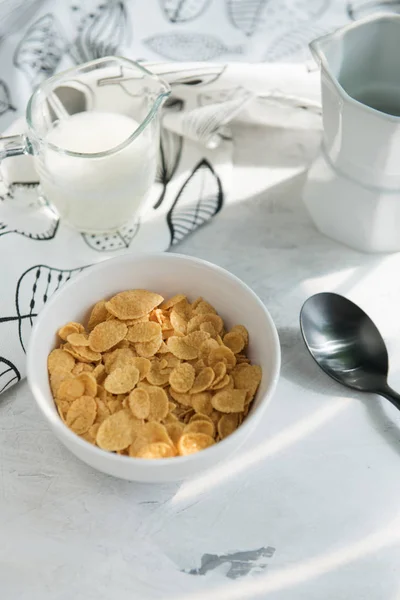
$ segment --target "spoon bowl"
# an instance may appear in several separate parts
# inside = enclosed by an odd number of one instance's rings
[[[300,325],[303,338],[310,353],[319,366],[332,378],[345,386],[359,391],[376,393],[385,397],[400,409],[400,396],[390,389],[387,383],[389,364],[387,348],[379,331],[367,314],[355,304],[343,296],[333,293],[319,293],[309,298],[303,305],[300,315]]]

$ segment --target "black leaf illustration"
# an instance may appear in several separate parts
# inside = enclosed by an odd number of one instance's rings
[[[98,252],[114,252],[123,249],[129,248],[132,241],[136,236],[140,227],[140,220],[136,219],[133,223],[127,224],[115,232],[107,234],[82,234],[82,236],[87,245]]]
[[[164,13],[168,20],[173,23],[186,22],[195,19],[199,16],[204,13],[210,3],[211,0],[159,0]]]
[[[151,50],[170,60],[201,61],[212,60],[227,53],[243,53],[243,47],[228,47],[220,40],[214,36],[189,32],[191,33],[168,33],[155,35],[143,41]]]
[[[0,116],[4,114],[10,110],[12,111],[16,111],[16,108],[12,105],[10,97],[9,89],[4,81],[0,80]]]
[[[173,132],[162,127],[160,139],[160,149],[158,167],[157,165],[156,181],[163,184],[163,189],[158,200],[153,207],[155,209],[159,208],[163,201],[165,195],[168,182],[171,180],[178,167],[182,151],[183,140],[182,137]]]
[[[163,202],[168,184],[176,172],[179,164],[182,152],[183,138],[175,133],[165,128],[161,128],[159,157],[156,175],[156,181],[162,184],[163,188],[159,198],[152,208],[156,209],[159,208]],[[164,108],[165,111],[179,112],[183,107],[183,101],[174,97],[170,97],[167,101]]]
[[[19,337],[22,348],[25,353],[27,344],[35,318],[47,301],[61,286],[88,266],[68,270],[53,268],[46,265],[35,265],[23,273],[18,281],[16,289],[15,304],[19,322]]]
[[[250,36],[254,34],[259,25],[261,16],[269,0],[227,0],[227,9],[228,17],[233,26],[243,32],[245,35]]]
[[[79,33],[70,51],[71,56],[77,64],[103,57],[117,54],[119,46],[126,41],[129,31],[129,22],[124,2],[121,0],[99,4],[97,11],[85,14],[82,19],[79,28]]]
[[[207,221],[215,215],[221,210],[223,203],[223,192],[221,182],[211,165],[206,159],[203,159],[195,168],[183,185],[176,198],[167,216],[167,221],[170,231],[172,245],[176,244],[181,241],[184,237]]]
[[[191,67],[189,70],[186,66],[181,66],[178,68],[173,68],[167,63],[152,63],[150,69],[157,73],[159,75],[173,87],[178,85],[195,86],[203,86],[214,82],[218,80],[225,70],[225,66],[216,64],[204,65],[200,67]]]
[[[15,233],[36,241],[46,241],[54,238],[57,232],[59,224],[59,218],[49,206],[39,202],[38,197],[38,184],[13,184],[8,190],[6,194],[0,197],[0,236]]]
[[[4,357],[0,357],[0,394],[10,387],[21,380],[21,376],[19,371],[15,365],[10,361]]]
[[[53,14],[46,14],[31,25],[19,43],[15,51],[13,61],[15,66],[19,68],[26,73],[33,87],[54,73],[66,48],[66,42],[59,25]]]
[[[387,12],[400,13],[400,0],[377,0],[367,1],[363,0],[362,2],[348,2],[347,7],[347,13],[350,19],[356,20],[375,12],[383,11]]]

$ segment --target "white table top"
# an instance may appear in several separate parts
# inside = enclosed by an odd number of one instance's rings
[[[282,346],[282,374],[278,389],[265,418],[253,438],[237,456],[195,480],[160,486],[132,484],[99,474],[80,462],[58,443],[39,414],[25,382],[0,398],[0,595],[6,600],[139,600],[173,598],[177,600],[221,600],[271,598],[278,600],[400,599],[400,414],[389,403],[376,397],[355,395],[326,378],[308,355],[299,335],[298,316],[302,302],[316,291],[333,290],[351,297],[370,313],[388,341],[392,366],[390,382],[400,390],[399,256],[362,255],[324,238],[313,228],[300,201],[301,176],[296,175],[306,160],[302,133],[281,135],[276,130],[251,132],[251,145],[259,144],[260,165],[253,165],[246,178],[246,136],[238,127],[233,188],[238,202],[176,249],[181,252],[208,259],[232,271],[252,287],[268,307],[278,327]],[[285,150],[277,176],[276,157],[279,143]],[[270,167],[274,166],[274,186],[269,184]]]

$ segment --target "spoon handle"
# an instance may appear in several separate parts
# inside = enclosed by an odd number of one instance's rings
[[[400,410],[400,395],[387,385],[381,390],[379,390],[378,394],[384,397],[392,403],[396,408]]]

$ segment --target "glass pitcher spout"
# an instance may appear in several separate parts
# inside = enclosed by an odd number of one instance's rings
[[[31,149],[29,141],[23,134],[16,134],[16,135],[0,137],[0,161],[7,158],[18,156],[24,154],[31,154]]]

